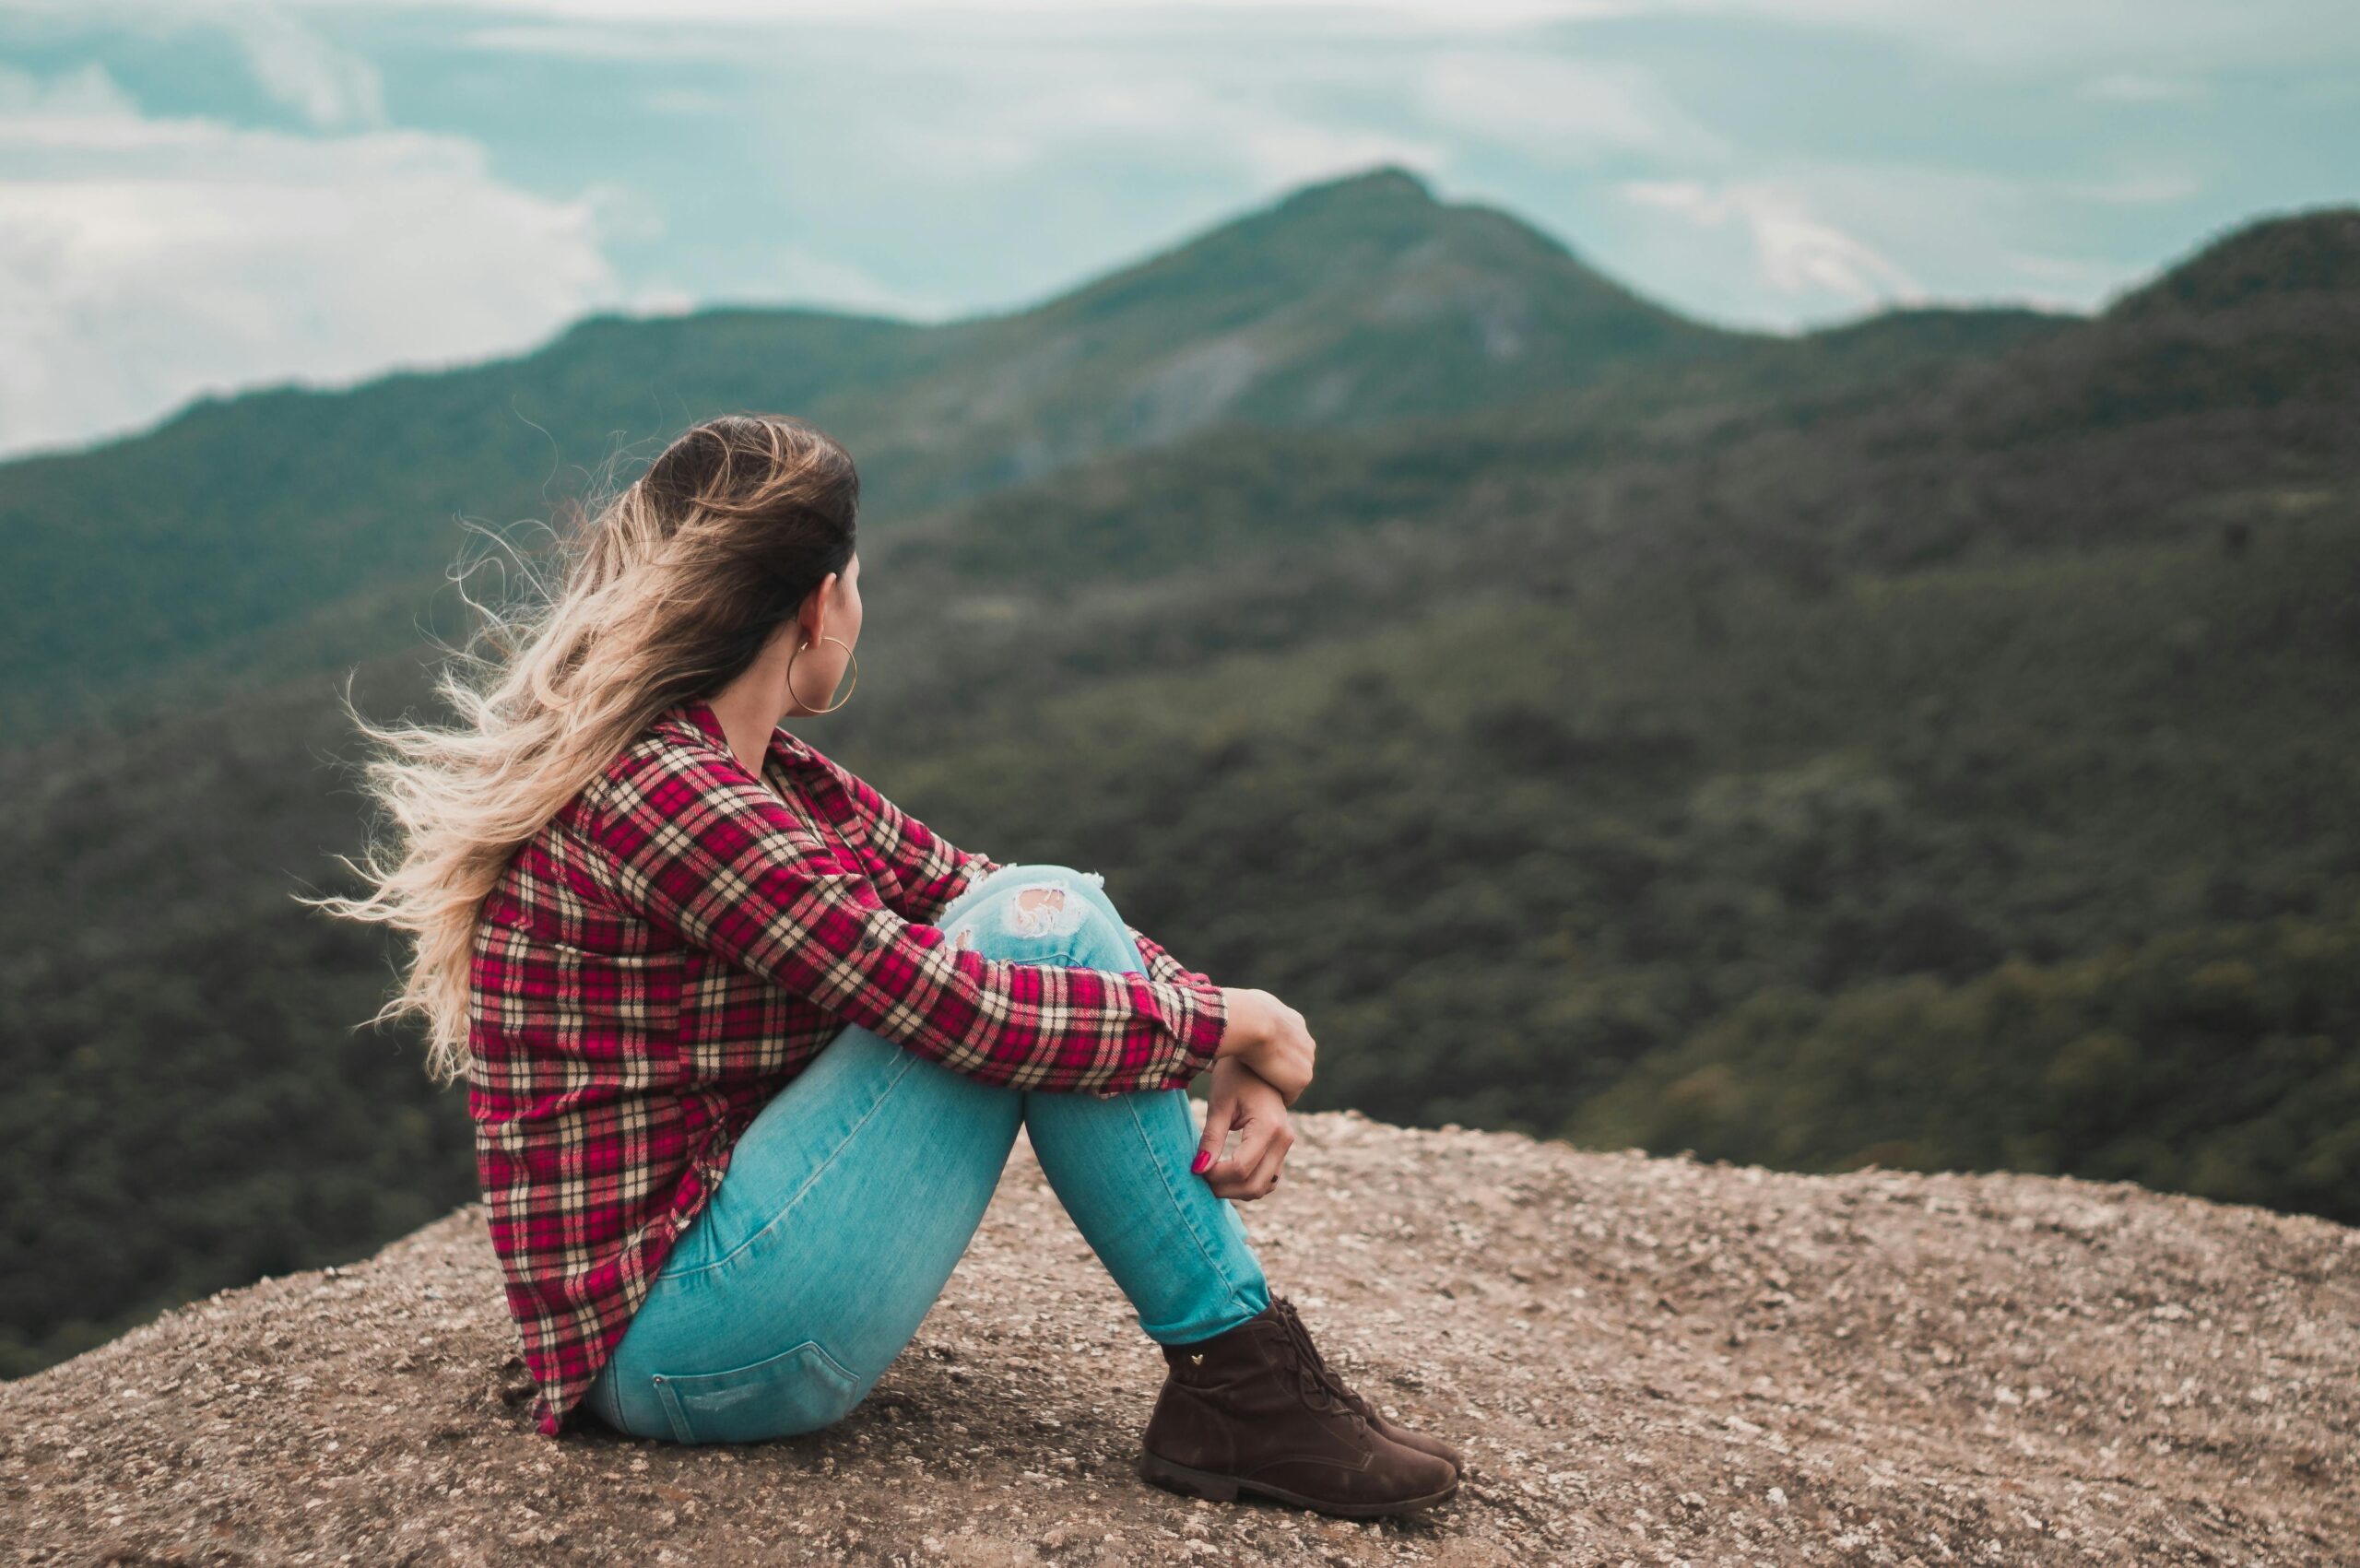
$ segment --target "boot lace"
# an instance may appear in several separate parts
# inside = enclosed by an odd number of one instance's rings
[[[1317,1409],[1323,1404],[1366,1418],[1367,1409],[1362,1400],[1324,1361],[1298,1315],[1292,1302],[1281,1296],[1274,1296],[1278,1308],[1277,1316],[1294,1352],[1291,1359],[1306,1401]]]

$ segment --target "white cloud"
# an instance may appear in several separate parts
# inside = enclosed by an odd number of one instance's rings
[[[2001,250],[1997,258],[2019,277],[2031,280],[2012,292],[2009,298],[2035,307],[2062,312],[2086,311],[2092,301],[2121,284],[2123,269],[2119,265],[2086,258],[2057,256],[2023,251]]]
[[[1307,119],[1236,105],[1223,119],[1229,156],[1265,192],[1363,171],[1380,163],[1394,163],[1422,172],[1433,172],[1447,162],[1448,150],[1435,142],[1373,127],[1325,124]]]
[[[1024,16],[1000,21],[990,6],[947,10],[921,33],[907,21],[931,6],[700,6],[646,26],[645,7],[591,0],[544,7],[562,21],[481,26],[459,35],[469,48],[617,62],[696,62],[765,72],[796,87],[729,99],[700,87],[652,88],[643,101],[664,113],[743,107],[796,141],[808,136],[813,114],[856,115],[866,160],[918,186],[1017,179],[1076,154],[1094,159],[1126,152],[1161,166],[1242,172],[1262,192],[1392,161],[1431,171],[1448,161],[1442,139],[1296,109],[1305,85],[1329,81],[1392,95],[1399,88],[1395,67],[1382,60],[1332,59],[1306,75],[1300,55],[1238,56],[1238,41],[1197,16],[1221,7],[1161,3],[1089,10],[1092,30],[1079,34],[1059,5],[1009,6]],[[1277,41],[1285,12],[1257,12],[1257,40]],[[834,97],[856,77],[866,84],[856,105]],[[878,72],[879,53],[891,57],[891,70]],[[797,21],[847,24],[800,29]]]
[[[2360,53],[2360,8],[2344,0],[2272,0],[2267,10],[2214,0],[1568,0],[1548,11],[1559,18],[1670,16],[1741,18],[1800,28],[1820,28],[1886,36],[1940,55],[2020,65],[2073,65],[2109,71],[2163,68],[2170,75],[2243,63],[2282,64],[2288,58],[2288,39],[2300,39],[2309,58],[2321,60]],[[1412,9],[1446,14],[1447,0],[1434,0]]]
[[[1246,75],[1214,83],[1187,64],[1139,53],[1067,54],[1045,49],[1010,50],[981,73],[968,53],[904,59],[903,79],[866,129],[866,150],[895,173],[921,184],[1011,180],[1079,154],[1095,159],[1125,156],[1162,167],[1242,172],[1257,190],[1273,190],[1391,161],[1425,171],[1441,167],[1448,154],[1435,139],[1296,112],[1285,106],[1289,95]],[[789,105],[780,129],[792,133],[796,108]]]
[[[458,42],[481,50],[600,60],[700,60],[742,64],[749,51],[776,54],[821,40],[856,33],[897,41],[914,54],[955,38],[1041,47],[1080,41],[1109,48],[1156,41],[1246,39],[1260,46],[1349,38],[1355,42],[1500,35],[1583,13],[1585,6],[1516,0],[1458,0],[1448,6],[1394,5],[1376,0],[1298,0],[1280,7],[1252,0],[1060,0],[944,3],[940,0],[525,0],[513,5],[489,0],[481,8],[500,18],[457,34]],[[342,0],[304,0],[317,6]]]
[[[294,110],[314,128],[381,126],[386,123],[382,79],[373,64],[324,37],[297,14],[305,7],[252,0],[0,0],[6,9],[43,20],[59,32],[122,32],[171,44],[186,33],[224,34],[237,48],[254,82],[273,100]]]
[[[0,64],[0,116],[29,129],[48,122],[72,127],[137,114],[137,104],[101,66],[90,63],[45,80]]]
[[[1776,290],[1788,295],[1834,295],[1858,305],[1918,301],[1926,292],[1906,271],[1870,246],[1814,216],[1797,192],[1768,182],[1735,182],[1712,187],[1694,181],[1632,181],[1619,187],[1628,200],[1682,216],[1701,227],[1714,230],[1734,222],[1747,232],[1763,277]]]
[[[47,81],[0,65],[0,451],[10,453],[139,427],[197,394],[295,380],[334,385],[400,366],[433,368],[522,350],[590,309],[629,307],[601,251],[596,197],[557,202],[504,185],[488,171],[480,147],[461,138],[388,129],[331,137],[237,128],[203,118],[148,118],[103,70],[92,65]]]
[[[547,25],[580,29],[577,40],[602,26],[626,27],[646,22],[751,23],[788,26],[813,21],[891,18],[905,22],[950,23],[979,18],[994,23],[1060,22],[1079,15],[1095,22],[1114,18],[1177,19],[1198,17],[1220,21],[1248,17],[1280,22],[1333,15],[1361,30],[1386,27],[1446,28],[1453,31],[1504,28],[1626,12],[1631,6],[1617,0],[1291,0],[1281,8],[1262,0],[460,0],[463,7],[498,14],[550,18]],[[348,6],[356,0],[298,0],[313,6]]]
[[[574,59],[639,63],[667,60],[743,61],[749,41],[774,51],[781,36],[791,29],[767,29],[749,35],[710,29],[690,31],[680,27],[639,29],[624,25],[586,25],[570,22],[504,24],[470,29],[454,41],[463,46],[488,52],[538,54]]]
[[[1634,17],[1736,18],[1794,27],[1881,34],[1953,57],[2125,71],[2125,62],[2168,63],[2171,74],[2234,64],[2283,61],[2287,38],[2301,38],[2314,59],[2360,52],[2360,8],[2344,0],[2274,0],[2267,18],[2221,0],[1293,0],[1280,7],[1248,0],[475,0],[467,7],[490,16],[537,18],[537,22],[495,24],[507,46],[603,51],[633,49],[636,25],[746,24],[787,30],[815,22],[875,21],[930,29],[976,22],[1049,32],[1079,18],[1092,27],[1252,24],[1256,27],[1349,28],[1356,36],[1488,33],[1498,36],[1540,24]],[[301,0],[306,5],[345,6],[372,0]]]
[[[376,69],[364,59],[332,44],[288,13],[265,6],[236,5],[214,14],[237,41],[258,84],[276,100],[299,111],[313,127],[374,126],[385,124],[382,83]]]
[[[2097,181],[2029,178],[1929,165],[1800,161],[1770,163],[1726,182],[1679,178],[1622,181],[1613,188],[1643,218],[1628,242],[1637,276],[1661,289],[1670,282],[1740,301],[1737,320],[1798,325],[1826,318],[1833,304],[2016,303],[2078,312],[2094,309],[2138,269],[2119,258],[2077,257],[2066,233],[2088,234],[2094,206],[2129,207],[2177,202],[2202,188],[2177,171],[2156,170]]]
[[[889,287],[859,268],[819,254],[798,245],[787,245],[779,251],[763,295],[766,306],[786,300],[798,306],[894,316],[908,320],[942,320],[958,312],[954,303],[938,297],[913,294]]]
[[[1552,163],[1588,164],[1610,153],[1643,154],[1673,159],[1717,158],[1728,150],[1723,139],[1683,113],[1644,68],[1623,63],[1493,51],[1453,50],[1438,55],[1419,72],[1412,88],[1413,102],[1430,120],[1460,132],[1482,136]]]

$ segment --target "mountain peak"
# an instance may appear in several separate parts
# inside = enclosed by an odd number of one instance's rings
[[[1388,161],[1363,171],[1304,185],[1292,191],[1277,204],[1277,210],[1312,210],[1339,201],[1363,202],[1375,201],[1405,202],[1437,208],[1441,204],[1425,180],[1404,165]]]
[[[2204,313],[2233,309],[2263,298],[2305,293],[2360,293],[2360,207],[2335,205],[2261,218],[2220,234],[2146,284],[2126,293],[2105,312],[2111,318],[2134,318],[2167,312]]]

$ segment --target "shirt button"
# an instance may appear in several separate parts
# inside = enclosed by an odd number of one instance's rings
[[[881,946],[881,937],[872,933],[864,936],[861,941],[861,946],[864,949],[872,950]]]

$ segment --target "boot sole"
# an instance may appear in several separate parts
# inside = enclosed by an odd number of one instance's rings
[[[1361,1503],[1344,1503],[1313,1498],[1271,1485],[1181,1465],[1143,1449],[1139,1472],[1144,1480],[1182,1495],[1225,1503],[1235,1503],[1243,1491],[1329,1515],[1349,1518],[1384,1517],[1430,1507],[1452,1498],[1458,1487],[1458,1480],[1430,1495],[1400,1500]]]

